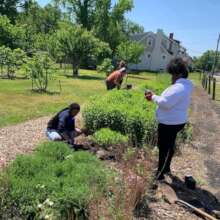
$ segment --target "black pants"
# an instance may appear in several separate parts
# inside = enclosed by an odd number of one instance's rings
[[[121,83],[122,85],[123,80],[122,80],[119,82],[120,86],[116,87],[118,86],[115,86],[117,85],[112,82],[106,81],[106,84],[107,90],[111,90],[117,87],[119,89],[120,89]]]
[[[106,84],[107,90],[111,90],[117,87],[116,86],[114,83],[107,81],[106,80]]]
[[[175,143],[178,132],[179,132],[184,128],[185,124],[173,125],[158,124],[158,140],[159,156],[158,173],[160,173],[160,177],[163,177],[164,174],[168,172],[170,172],[170,165],[174,154],[175,148]],[[166,165],[165,163],[166,161]]]

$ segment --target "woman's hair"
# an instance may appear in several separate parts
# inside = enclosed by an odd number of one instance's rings
[[[183,78],[188,78],[188,70],[187,63],[181,58],[174,58],[176,59],[171,60],[167,67],[167,71],[172,75],[182,75]]]
[[[70,112],[74,110],[76,110],[80,111],[80,105],[77,103],[72,103],[71,105],[70,103],[69,110]]]

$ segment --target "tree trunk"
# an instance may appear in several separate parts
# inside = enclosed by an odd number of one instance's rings
[[[79,70],[79,65],[75,63],[72,64],[73,72],[73,78],[74,78],[78,77],[79,73],[78,68]]]
[[[3,76],[3,65],[1,65],[1,76]]]
[[[78,76],[79,73],[78,68],[74,68],[73,71],[73,78],[79,77]]]

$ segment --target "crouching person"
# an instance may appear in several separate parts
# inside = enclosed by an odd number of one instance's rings
[[[107,90],[111,90],[115,88],[120,89],[123,81],[124,76],[125,78],[126,72],[126,68],[124,67],[120,69],[113,72],[108,76],[106,80],[106,84]]]
[[[69,144],[74,148],[77,148],[78,144],[77,146],[74,141],[76,137],[84,133],[80,130],[81,129],[75,127],[75,118],[80,111],[80,105],[76,103],[73,103],[68,107],[62,110],[58,113],[48,122],[47,131],[47,135],[50,140],[55,141],[65,141]]]

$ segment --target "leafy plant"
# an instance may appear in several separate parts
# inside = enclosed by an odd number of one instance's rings
[[[112,64],[112,60],[108,58],[106,58],[102,63],[102,64],[97,67],[98,72],[103,72],[107,74],[105,75],[108,75],[113,71],[114,67]]]
[[[63,143],[49,142],[41,145],[33,155],[27,156],[20,156],[9,166],[5,172],[0,174],[0,191],[1,195],[0,208],[0,219],[12,219],[16,218],[25,219],[86,219],[88,214],[87,209],[89,203],[93,200],[103,196],[107,189],[107,183],[112,174],[109,171],[98,159],[87,152],[72,152],[67,145]]]
[[[123,135],[120,133],[112,130],[108,128],[105,128],[101,129],[94,134],[91,139],[92,141],[100,146],[107,148],[111,146],[120,145],[122,145],[128,143],[128,137]]]
[[[96,132],[98,130],[102,128],[109,128],[113,130],[121,133],[128,136],[133,145],[138,146],[142,145],[146,141],[148,136],[151,136],[155,133],[156,123],[154,115],[155,106],[151,104],[146,102],[143,95],[143,89],[136,91],[113,91],[104,96],[98,96],[93,98],[90,102],[84,109],[83,115],[86,127],[92,132]]]
[[[118,60],[124,60],[128,63],[135,63],[135,64],[140,62],[140,56],[143,54],[144,50],[144,46],[139,43],[130,41],[125,41],[127,42],[123,42],[117,47],[116,52],[116,56]]]
[[[7,70],[7,77],[10,79],[14,78],[15,76],[16,71],[20,69],[22,65],[26,62],[26,59],[27,57],[25,52],[19,48],[13,50],[7,47],[4,46],[0,47],[0,59],[1,73],[3,76],[3,71],[5,67]]]
[[[33,90],[35,86],[39,92],[46,92],[48,87],[49,80],[51,79],[51,75],[52,73],[51,68],[53,64],[53,62],[50,58],[47,52],[43,53],[36,53],[34,57],[28,61],[27,66],[27,70],[29,73],[32,80],[32,88]]]
[[[105,43],[101,41],[97,38],[93,36],[92,32],[90,32],[84,29],[80,26],[74,25],[76,26],[69,25],[67,25],[61,29],[55,34],[55,38],[57,39],[57,44],[59,45],[59,49],[61,52],[65,57],[72,65],[73,72],[73,76],[78,76],[78,71],[82,62],[83,59],[90,57],[94,57],[98,59],[103,56],[105,57],[106,54],[111,54],[111,51],[107,43]]]

